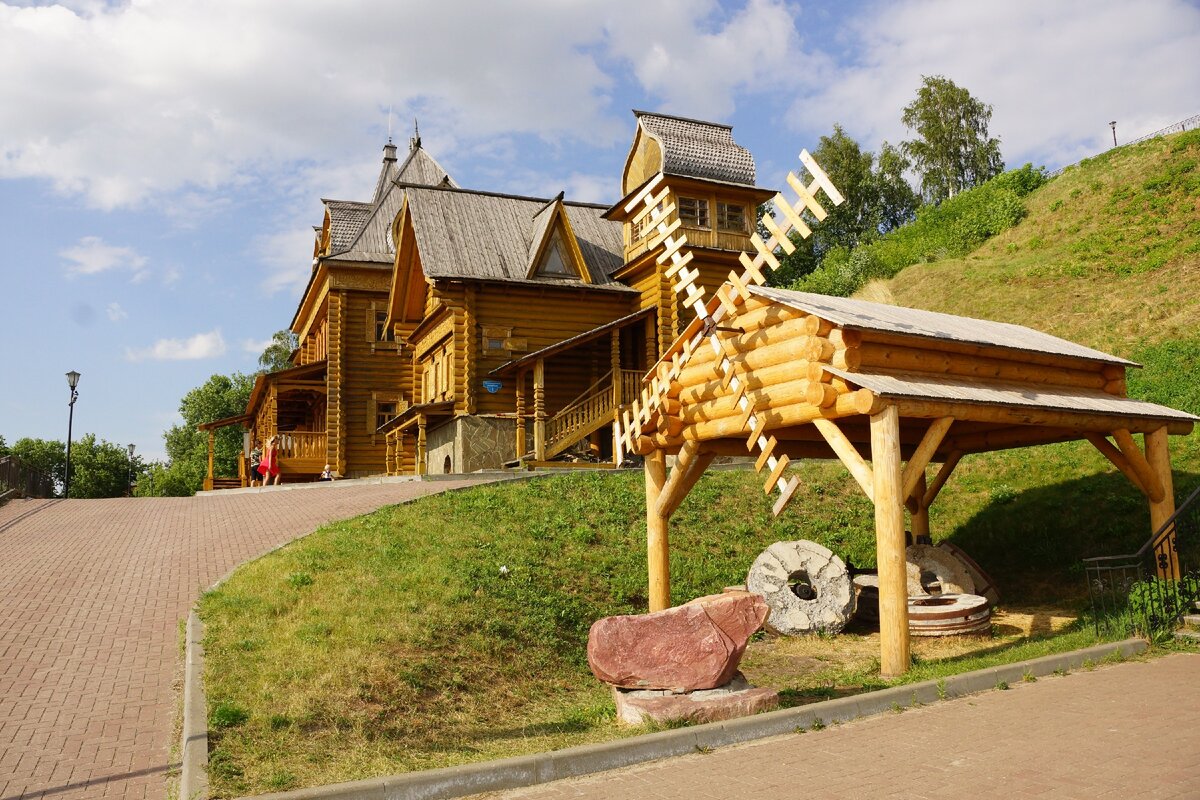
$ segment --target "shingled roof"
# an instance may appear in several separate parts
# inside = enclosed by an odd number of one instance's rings
[[[404,188],[413,185],[458,187],[440,164],[421,147],[419,139],[414,139],[410,145],[409,155],[398,168],[395,164],[395,146],[389,143],[384,149],[384,161],[376,187],[375,201],[367,204],[345,204],[365,207],[365,211],[358,211],[358,226],[348,235],[335,240],[331,232],[330,255],[349,260],[391,263],[394,252],[394,243],[391,236],[391,224],[403,204]]]
[[[330,251],[335,252],[343,250],[352,242],[371,214],[372,204],[352,201],[323,200],[327,212],[330,218]]]
[[[572,202],[562,203],[590,277],[591,284],[575,278],[528,276],[530,252],[535,237],[546,232],[547,211],[558,199],[532,198],[458,189],[412,186],[406,188],[409,200],[408,211],[413,227],[424,273],[429,279],[471,279],[543,285],[571,286],[626,292],[634,290],[608,277],[623,264],[622,225],[601,218],[605,206]]]
[[[643,130],[662,147],[663,174],[719,181],[754,187],[756,178],[754,158],[749,151],[734,142],[731,127],[726,125],[635,110],[634,114]]]

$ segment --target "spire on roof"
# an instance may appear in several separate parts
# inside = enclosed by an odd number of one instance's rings
[[[417,120],[414,116],[414,133],[409,143],[410,151],[411,152],[421,147],[421,142]]]

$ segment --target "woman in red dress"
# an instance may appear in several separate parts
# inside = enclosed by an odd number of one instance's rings
[[[281,478],[278,460],[277,436],[270,436],[264,447],[259,470],[263,477],[263,486],[270,485],[273,477],[273,483],[278,486],[281,482]]]

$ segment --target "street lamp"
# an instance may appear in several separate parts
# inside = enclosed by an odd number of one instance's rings
[[[1113,146],[1116,147],[1117,145],[1117,139],[1115,131],[1116,121],[1112,121],[1109,123],[1112,130],[1113,142]]]
[[[131,443],[128,445],[129,465],[129,495],[133,497],[133,477],[134,463],[133,461],[135,449],[135,444]]]
[[[68,437],[66,448],[66,459],[64,475],[64,498],[69,498],[71,445],[73,420],[73,408],[78,396],[77,387],[80,376],[79,372],[73,370],[65,373],[70,391]]]

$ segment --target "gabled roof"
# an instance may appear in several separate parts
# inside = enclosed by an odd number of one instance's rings
[[[1139,364],[1023,326],[846,298],[759,286],[749,288],[751,293],[815,315],[832,323],[846,327],[1029,352],[1043,353],[1135,367]]]
[[[469,279],[545,285],[586,287],[617,291],[634,291],[609,277],[623,264],[622,225],[600,218],[605,206],[561,201],[561,211],[566,216],[591,280],[542,276],[529,277],[530,254],[539,230],[544,236],[553,214],[544,213],[556,203],[549,200],[458,189],[411,186],[406,189],[409,200],[408,211],[413,227],[424,273],[429,279]]]
[[[352,201],[343,201],[323,199],[323,203],[330,218],[330,252],[337,252],[346,248],[354,239],[370,215],[372,208],[372,204]]]
[[[640,126],[662,149],[662,170],[663,174],[717,181],[753,187],[756,179],[754,159],[748,150],[733,141],[731,126],[679,117],[634,110]]]
[[[403,204],[404,188],[411,185],[438,186],[443,185],[457,188],[457,185],[440,164],[421,147],[419,140],[413,139],[407,159],[397,167],[395,161],[395,145],[385,145],[385,158],[376,187],[374,202],[367,204],[353,204],[366,207],[361,212],[358,227],[336,247],[331,240],[329,255],[348,260],[391,263],[394,252],[391,230],[392,222]]]

